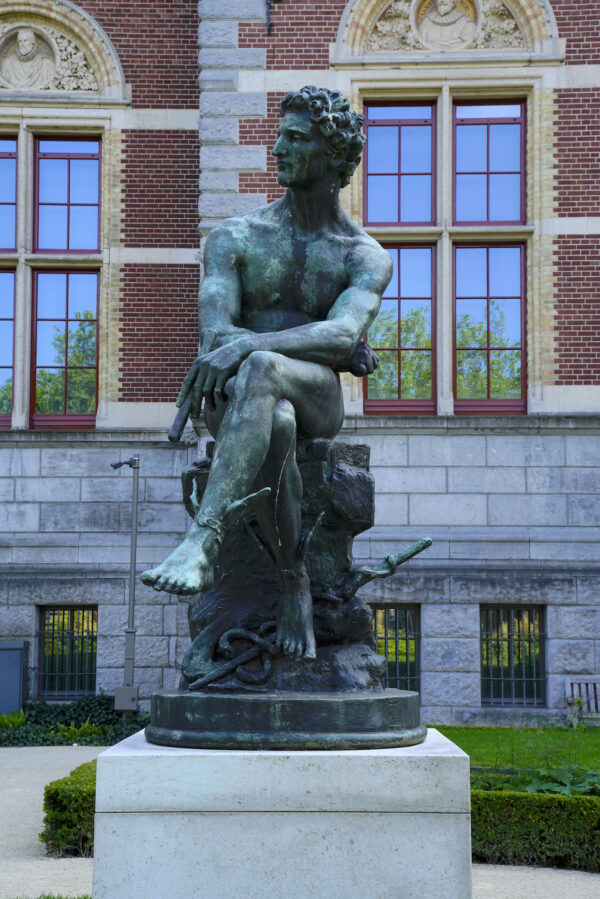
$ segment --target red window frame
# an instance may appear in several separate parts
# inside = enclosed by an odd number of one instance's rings
[[[95,135],[74,137],[66,135],[59,135],[37,136],[35,142],[34,179],[34,252],[46,254],[73,254],[100,253],[102,196],[101,195],[102,171],[102,144],[100,136]],[[40,180],[39,175],[39,165],[41,159],[58,159],[67,160],[69,164],[67,182],[67,203],[40,204],[39,197]],[[72,203],[70,199],[70,163],[72,159],[79,160],[98,160],[98,203]],[[39,209],[40,205],[67,206],[66,248],[39,248]],[[70,214],[72,206],[90,206],[97,207],[98,213],[98,220],[97,239],[95,247],[70,249],[69,245],[70,239]],[[61,152],[53,153],[40,151],[40,145],[42,141],[67,142],[71,143],[95,141],[100,145],[97,153],[73,153]]]
[[[0,370],[9,369],[12,371],[12,391],[13,409],[14,407],[14,369],[15,347],[15,337],[14,328],[16,301],[16,271],[13,269],[0,269],[0,274],[13,274],[13,302],[12,317],[7,317],[0,314],[0,321],[11,321],[13,325],[12,358],[12,366],[1,366]],[[12,418],[12,410],[11,413],[0,413],[0,429],[10,429]]]
[[[364,153],[363,170],[363,222],[365,226],[424,227],[436,224],[437,168],[437,106],[435,101],[424,100],[407,102],[397,101],[382,101],[365,103],[365,129],[367,140]],[[401,126],[422,126],[431,125],[431,213],[429,221],[400,221],[401,209],[401,175],[417,174],[422,175],[428,173],[420,173],[401,172]],[[390,221],[370,220],[368,216],[368,179],[370,174],[369,169],[369,132],[371,128],[381,126],[397,126],[399,131],[398,144],[398,157],[395,168],[385,173],[376,173],[379,175],[398,176],[398,220]],[[384,119],[369,119],[369,109],[389,106],[414,107],[431,106],[431,118],[417,119],[406,118]]]
[[[461,101],[454,101],[453,109],[453,225],[473,225],[488,224],[494,226],[525,224],[527,220],[526,198],[527,194],[526,137],[526,102],[522,100],[505,100],[501,102],[480,100],[470,101]],[[520,169],[519,174],[521,179],[520,190],[520,218],[513,220],[493,220],[489,218],[490,208],[490,175],[497,174],[516,174],[516,172],[498,172],[490,170],[490,126],[498,124],[521,124],[520,147]],[[457,172],[457,125],[487,126],[487,167],[485,172],[470,173],[466,172]],[[474,220],[457,220],[457,174],[469,174],[486,175],[487,191],[486,204],[487,218]],[[521,112],[519,117],[457,118],[457,106],[482,106],[520,106]]]
[[[503,242],[487,242],[485,243],[456,243],[453,247],[453,380],[454,412],[458,415],[523,415],[527,413],[527,332],[526,327],[527,285],[526,276],[527,266],[525,243]],[[480,248],[488,250],[487,263],[487,297],[476,297],[487,300],[487,346],[472,348],[478,350],[487,350],[487,398],[467,399],[457,399],[457,320],[456,251],[462,248]],[[490,329],[489,250],[495,248],[517,248],[521,249],[520,267],[521,289],[521,343],[520,347],[490,347]],[[490,398],[490,349],[494,351],[519,349],[521,353],[521,397],[517,399],[498,399]]]
[[[437,410],[436,315],[437,281],[436,244],[431,242],[415,243],[384,243],[384,248],[398,250],[399,258],[401,249],[429,249],[431,253],[431,295],[429,299],[431,303],[431,348],[408,348],[412,351],[431,353],[431,399],[404,399],[400,397],[402,373],[402,361],[400,304],[402,299],[406,300],[415,298],[401,296],[400,273],[398,269],[398,297],[388,297],[384,299],[396,299],[398,304],[398,346],[394,348],[385,348],[386,353],[394,349],[398,352],[398,398],[370,399],[368,395],[368,377],[363,378],[363,406],[365,414],[376,415],[394,414],[399,415],[435,415]],[[427,300],[426,296],[415,299]],[[372,349],[377,349],[374,344]]]
[[[16,147],[15,152],[8,152],[0,151],[0,159],[8,158],[15,160],[15,198],[14,202],[0,202],[1,206],[10,206],[14,207],[15,223],[15,239],[13,247],[0,247],[0,253],[8,253],[16,251],[17,239],[17,200],[18,178],[18,139],[16,136],[0,134],[0,141],[7,140],[15,141]]]
[[[98,401],[99,341],[99,319],[100,270],[96,269],[34,269],[33,274],[32,350],[31,368],[30,425],[32,429],[63,429],[76,430],[93,429],[95,425]],[[36,372],[38,368],[64,368],[65,372],[63,407],[66,411],[66,401],[69,369],[80,370],[82,366],[70,366],[68,362],[68,343],[65,344],[65,366],[37,366],[37,323],[45,319],[38,319],[38,278],[40,274],[63,274],[67,275],[65,321],[65,334],[67,334],[68,321],[73,321],[68,316],[69,275],[86,274],[94,274],[97,278],[96,313],[95,323],[96,327],[95,393],[96,400],[94,413],[87,414],[57,413],[36,413]],[[49,321],[61,321],[58,317]],[[91,368],[86,366],[83,370]]]

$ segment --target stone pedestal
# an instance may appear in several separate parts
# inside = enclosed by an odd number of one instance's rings
[[[221,899],[232,896],[241,899],[365,899],[443,897],[447,899],[468,899],[471,895],[469,758],[433,728],[421,745],[395,749],[340,751],[256,751],[181,749],[151,745],[141,732],[102,753],[98,759],[94,880],[94,899],[121,899],[143,895],[144,899]]]

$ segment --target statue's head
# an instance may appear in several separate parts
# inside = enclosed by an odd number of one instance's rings
[[[452,12],[453,12],[456,6],[456,0],[436,0],[437,10],[440,15],[447,15]]]
[[[300,125],[304,120],[315,136],[319,136],[322,149],[314,148],[311,155],[315,157],[322,155],[329,158],[330,164],[335,163],[341,187],[348,185],[359,162],[366,139],[361,131],[365,117],[351,110],[349,100],[339,92],[313,86],[305,86],[299,90],[289,92],[281,102],[281,116],[291,123],[295,115]],[[280,183],[286,184],[286,179],[280,175]],[[274,149],[274,155],[279,155],[277,151],[279,140]],[[315,166],[319,159],[314,158]]]
[[[29,57],[34,54],[37,48],[37,43],[35,35],[31,29],[19,29],[17,36],[17,48],[19,57],[23,59]]]

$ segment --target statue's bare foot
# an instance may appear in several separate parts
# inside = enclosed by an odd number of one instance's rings
[[[313,606],[309,578],[303,563],[297,570],[297,576],[287,582],[287,588],[280,601],[278,616],[276,636],[276,647],[280,652],[298,659],[316,659],[316,646],[313,627]]]
[[[155,568],[142,573],[141,578],[143,583],[159,591],[183,595],[192,595],[207,589],[211,586],[214,580],[214,568],[218,559],[219,545],[214,532],[209,528],[193,524],[184,541],[168,557],[163,563]]]

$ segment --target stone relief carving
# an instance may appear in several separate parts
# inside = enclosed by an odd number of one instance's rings
[[[12,90],[43,90],[78,91],[99,92],[98,81],[83,51],[69,38],[55,29],[49,27],[24,25],[19,27],[11,23],[0,30],[0,88]]]
[[[367,43],[367,52],[383,52],[391,50],[426,50],[495,49],[518,48],[525,46],[519,26],[509,10],[501,0],[427,0],[417,3],[406,0],[394,0],[376,23]]]

